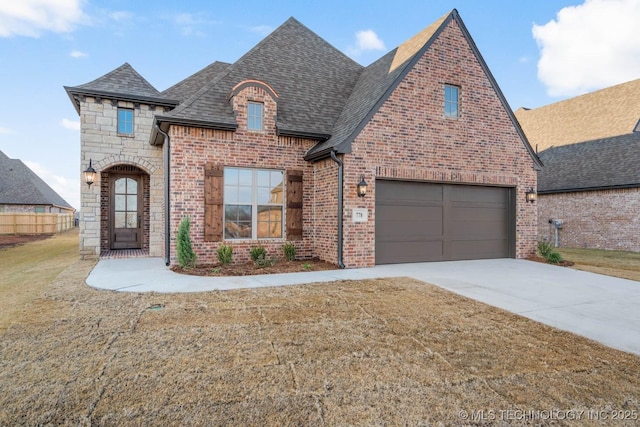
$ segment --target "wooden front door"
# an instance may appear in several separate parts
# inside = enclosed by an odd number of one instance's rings
[[[110,245],[110,249],[138,249],[142,247],[142,221],[143,215],[142,180],[140,175],[115,175],[110,178],[110,213],[109,217]]]

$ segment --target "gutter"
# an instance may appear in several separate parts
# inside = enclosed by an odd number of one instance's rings
[[[338,222],[337,226],[338,230],[337,235],[337,250],[338,266],[342,269],[346,268],[343,262],[343,162],[337,158],[335,149],[330,152],[332,160],[338,164]]]
[[[164,136],[163,158],[164,164],[164,182],[165,192],[164,196],[165,212],[165,265],[170,266],[170,138],[168,134],[160,129],[159,125],[155,121],[154,125],[157,131]]]

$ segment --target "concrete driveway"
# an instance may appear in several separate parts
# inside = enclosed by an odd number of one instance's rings
[[[305,283],[406,276],[439,286],[461,295],[492,305],[546,324],[590,338],[611,347],[640,355],[640,282],[606,276],[523,260],[506,259],[386,265],[369,268],[238,277],[201,277],[182,275],[170,271],[160,258],[136,258],[132,259],[108,259],[99,261],[87,279],[87,284],[95,288],[134,292],[194,292],[301,284]]]

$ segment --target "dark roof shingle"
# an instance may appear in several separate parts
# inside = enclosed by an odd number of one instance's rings
[[[640,133],[636,132],[625,135],[600,139],[586,142],[550,148],[539,153],[539,156],[545,165],[544,169],[538,173],[538,192],[543,193],[566,192],[593,189],[615,188],[640,186]]]
[[[277,126],[280,131],[295,133],[329,134],[356,82],[363,67],[352,60],[293,18],[288,20],[237,61],[228,67],[186,101],[161,118],[168,121],[181,119],[235,125],[235,117],[226,98],[235,85],[245,80],[252,79],[262,81],[270,85],[279,96]]]
[[[21,161],[17,159],[11,159],[0,151],[0,204],[43,205],[51,205],[71,209],[72,207],[36,174]]]

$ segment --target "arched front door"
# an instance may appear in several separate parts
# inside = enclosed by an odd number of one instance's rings
[[[143,189],[141,175],[117,175],[115,174],[110,176],[110,198],[109,227],[110,249],[137,249],[142,248],[143,199]]]

